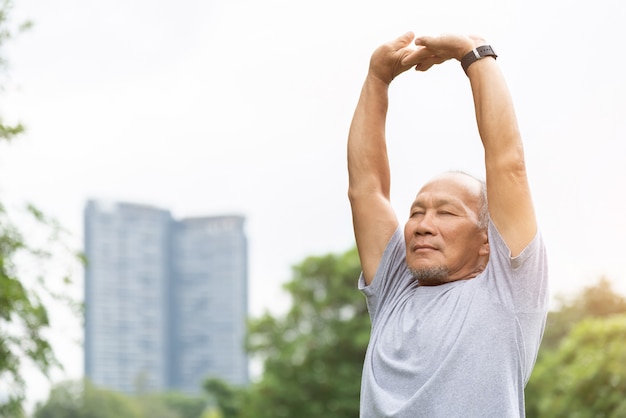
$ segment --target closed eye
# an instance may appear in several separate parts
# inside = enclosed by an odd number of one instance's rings
[[[442,215],[457,216],[456,213],[455,213],[448,211],[438,211],[438,214]]]

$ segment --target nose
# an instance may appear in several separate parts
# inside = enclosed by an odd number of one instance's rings
[[[431,211],[426,211],[426,213],[419,217],[415,219],[414,231],[414,235],[435,235],[434,216]]]

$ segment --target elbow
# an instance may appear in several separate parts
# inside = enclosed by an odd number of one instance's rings
[[[515,188],[519,186],[527,185],[528,179],[527,170],[523,158],[518,158],[505,161],[500,160],[486,165],[487,181],[488,184],[496,182],[498,183],[509,184],[510,186]]]
[[[374,194],[374,190],[372,189],[368,191],[368,189],[364,187],[356,187],[352,185],[349,185],[347,193],[348,199],[352,204],[357,201],[361,200],[366,196]]]
[[[352,204],[370,199],[374,197],[378,198],[382,197],[386,200],[389,200],[389,187],[383,187],[380,183],[375,183],[361,184],[355,185],[351,183],[348,188],[347,195],[350,202]]]
[[[518,145],[508,147],[504,150],[499,150],[493,153],[486,153],[485,157],[485,161],[487,172],[491,172],[509,176],[513,178],[526,178],[527,173],[523,147],[521,143],[516,144]]]

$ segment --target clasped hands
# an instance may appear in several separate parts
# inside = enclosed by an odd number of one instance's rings
[[[413,68],[418,71],[426,71],[434,65],[442,63],[450,59],[456,59],[460,61],[465,54],[474,48],[485,43],[484,39],[474,36],[448,34],[435,37],[429,36],[416,37],[412,32],[407,32],[399,37],[378,47],[371,56],[369,74],[388,84],[398,75],[407,70]]]

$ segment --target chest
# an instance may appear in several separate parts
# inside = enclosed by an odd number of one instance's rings
[[[375,353],[387,359],[394,359],[405,364],[401,367],[407,367],[407,363],[417,365],[421,368],[437,359],[444,359],[451,355],[455,358],[477,357],[490,350],[496,344],[508,353],[516,351],[515,346],[518,342],[519,330],[516,317],[505,307],[480,289],[454,288],[449,291],[437,293],[413,291],[384,306],[378,321],[374,324],[370,344]]]

